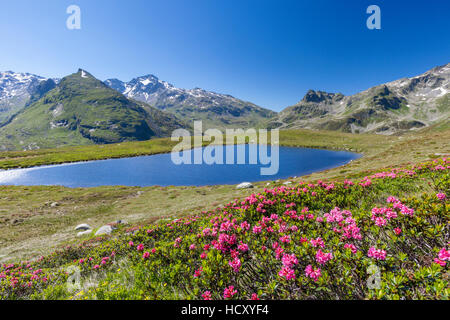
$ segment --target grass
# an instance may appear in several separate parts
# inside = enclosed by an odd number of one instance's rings
[[[0,186],[0,262],[4,262],[33,257],[50,252],[57,246],[75,241],[76,233],[73,229],[78,223],[88,223],[94,228],[120,219],[128,221],[129,225],[153,222],[162,218],[179,217],[214,208],[235,198],[241,198],[263,189],[267,182],[255,183],[255,189],[236,190],[234,186],[176,187],[113,187],[81,188],[73,189],[55,186]],[[316,173],[289,181],[325,179],[339,179],[343,177],[362,176],[367,172],[388,166],[399,166],[411,162],[418,162],[450,153],[450,130],[430,130],[402,136],[358,135],[337,132],[302,130],[290,130],[280,131],[280,145],[353,151],[364,153],[363,157],[345,166]],[[148,141],[95,146],[69,147],[65,148],[22,152],[5,152],[0,154],[0,168],[12,168],[69,162],[144,155],[169,152],[176,143],[166,139],[157,139]],[[58,206],[51,206],[56,201]]]
[[[161,138],[140,142],[124,142],[115,144],[68,147],[53,149],[44,149],[28,151],[10,151],[0,153],[0,169],[4,169],[21,168],[53,164],[58,164],[70,162],[139,156],[170,152],[177,143],[170,140],[170,138]],[[388,137],[377,135],[357,135],[327,131],[303,130],[285,130],[280,132],[280,144],[284,146],[290,146],[342,150],[346,150],[358,152],[370,152],[384,148],[386,144],[390,144],[398,140],[398,137]]]

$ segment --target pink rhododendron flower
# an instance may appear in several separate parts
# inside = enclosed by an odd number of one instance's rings
[[[236,293],[237,295],[237,290],[234,289],[234,286],[230,286],[226,288],[225,287],[224,293],[223,295],[224,299],[228,299],[232,298]]]
[[[239,250],[243,252],[249,251],[247,250],[249,249],[247,244],[243,243],[242,242],[241,240],[240,243],[238,247]]]
[[[144,245],[143,244],[139,244],[137,247],[138,252],[139,251],[143,251],[144,249]]]
[[[390,203],[394,203],[398,201],[398,199],[392,196],[391,196],[387,198],[386,202]]]
[[[289,268],[296,264],[298,264],[298,260],[295,255],[296,254],[283,254],[282,258],[282,262],[284,266],[289,267]]]
[[[174,246],[176,248],[178,248],[181,242],[181,238],[179,237],[175,239]]]
[[[387,220],[382,217],[376,217],[375,220],[375,224],[378,226],[385,226],[387,224]]]
[[[210,291],[206,291],[202,294],[202,298],[205,300],[211,300],[211,293]]]
[[[450,260],[450,250],[446,250],[445,248],[442,248],[439,253],[438,256],[440,260],[442,260],[446,261]]]
[[[394,229],[394,232],[398,235],[400,235],[402,232],[401,228],[398,228],[398,227]]]
[[[386,251],[381,249],[376,249],[375,247],[371,247],[368,252],[368,256],[375,259],[380,260],[385,260],[386,258]]]
[[[261,300],[257,297],[259,296],[255,293],[254,292],[251,296],[251,300]]]
[[[262,227],[260,226],[254,226],[253,229],[253,233],[256,234],[261,233],[262,229]]]
[[[199,277],[203,271],[203,269],[201,266],[199,269],[195,270],[194,275],[195,278]]]
[[[353,254],[355,254],[357,251],[357,249],[355,245],[353,244],[348,244],[348,243],[344,245],[344,248],[349,249],[350,249]]]
[[[305,270],[305,274],[306,276],[311,278],[315,281],[319,280],[318,279],[321,275],[321,268],[313,269],[312,265],[308,265]]]
[[[315,239],[311,239],[310,242],[313,247],[317,247],[318,246],[323,248],[324,247],[324,243],[322,239],[319,237]]]
[[[322,251],[323,250],[319,249],[316,254],[316,260],[318,263],[323,265],[324,264],[333,258],[333,256],[331,252],[329,253],[322,252]]]
[[[280,270],[278,274],[280,277],[284,277],[286,280],[290,280],[295,279],[295,271],[292,269],[286,266],[283,266],[281,270]]]
[[[446,199],[446,195],[443,193],[437,193],[436,195],[439,200],[444,201]]]
[[[234,272],[239,272],[241,266],[241,262],[240,259],[236,257],[236,258],[233,259],[235,260],[229,261],[229,264],[232,268]]]

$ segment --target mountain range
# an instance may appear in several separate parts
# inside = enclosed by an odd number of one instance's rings
[[[180,89],[152,75],[141,76],[126,82],[116,79],[109,79],[102,82],[83,69],[62,79],[51,79],[27,73],[0,72],[0,150],[28,149],[84,144],[104,144],[125,141],[136,141],[168,136],[176,128],[191,128],[193,120],[203,120],[204,128],[243,128],[256,127],[289,129],[294,128],[323,129],[357,133],[399,134],[443,123],[448,123],[450,116],[450,63],[432,69],[418,76],[398,80],[379,85],[349,96],[321,91],[309,90],[302,100],[278,113],[228,95],[207,91],[199,88],[189,89]]]
[[[376,86],[356,94],[348,96],[338,93],[329,93],[321,91],[309,90],[300,102],[283,110],[274,118],[270,120],[267,126],[271,128],[302,128],[336,130],[355,133],[369,132],[383,134],[396,134],[429,126],[442,121],[448,122],[450,115],[450,63],[443,66],[436,67],[418,76],[398,80]]]
[[[188,90],[177,88],[167,82],[160,80],[155,75],[148,75],[135,78],[128,82],[124,82],[117,79],[109,79],[105,81],[107,85],[123,94],[128,98],[144,102],[163,110],[171,113],[186,119],[202,120],[205,127],[210,128],[217,128],[221,129],[229,127],[235,128],[246,127],[256,127],[260,125],[263,120],[274,117],[276,113],[270,110],[262,108],[252,103],[241,100],[229,95],[215,93],[198,88]]]
[[[57,79],[50,79],[27,73],[15,73],[11,71],[4,72],[0,72],[0,123],[7,121],[12,116],[23,108],[28,104],[37,99],[48,91],[54,88],[59,80]]]
[[[25,103],[23,108],[4,123],[0,130],[0,149],[6,150],[13,149],[22,149],[26,150],[47,147],[58,147],[66,145],[105,144],[126,141],[134,141],[147,140],[154,137],[169,136],[172,131],[178,128],[185,128],[190,126],[171,114],[166,113],[144,103],[131,100],[94,77],[86,71],[81,70],[60,80],[56,86],[40,96],[36,91],[30,94],[30,104]],[[45,80],[39,83],[45,84]]]

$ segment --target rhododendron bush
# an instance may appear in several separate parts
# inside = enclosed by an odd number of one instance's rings
[[[0,268],[0,296],[5,299],[29,298],[104,299],[361,299],[448,299],[448,274],[450,261],[449,224],[450,161],[445,158],[404,168],[388,169],[361,177],[330,182],[301,183],[293,186],[277,186],[252,195],[244,199],[237,199],[215,210],[145,227],[124,230],[119,234],[101,239],[95,238],[79,245],[66,247],[36,261],[5,265]]]

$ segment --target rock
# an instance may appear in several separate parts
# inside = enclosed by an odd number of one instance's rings
[[[139,196],[143,194],[145,192],[141,191],[138,191],[137,194],[137,196]]]
[[[77,226],[76,225],[75,230],[86,230],[93,229],[87,224],[81,224]]]
[[[251,183],[247,182],[244,182],[242,183],[238,185],[237,185],[236,189],[240,189],[253,188],[253,185]]]
[[[77,233],[77,237],[79,237],[93,233],[91,232],[93,231],[89,229],[89,230],[82,231]]]
[[[116,224],[126,224],[129,223],[125,220],[118,220],[117,219]]]
[[[97,237],[97,235],[110,234],[112,233],[113,229],[112,227],[108,225],[103,225],[105,226],[100,227],[95,234]]]
[[[292,182],[291,181],[287,181],[282,184],[287,185],[292,184]]]
[[[50,207],[54,208],[55,207],[59,206],[59,203],[58,202],[54,202],[50,204]]]
[[[269,181],[267,184],[266,182],[266,186],[272,185],[271,184]]]

